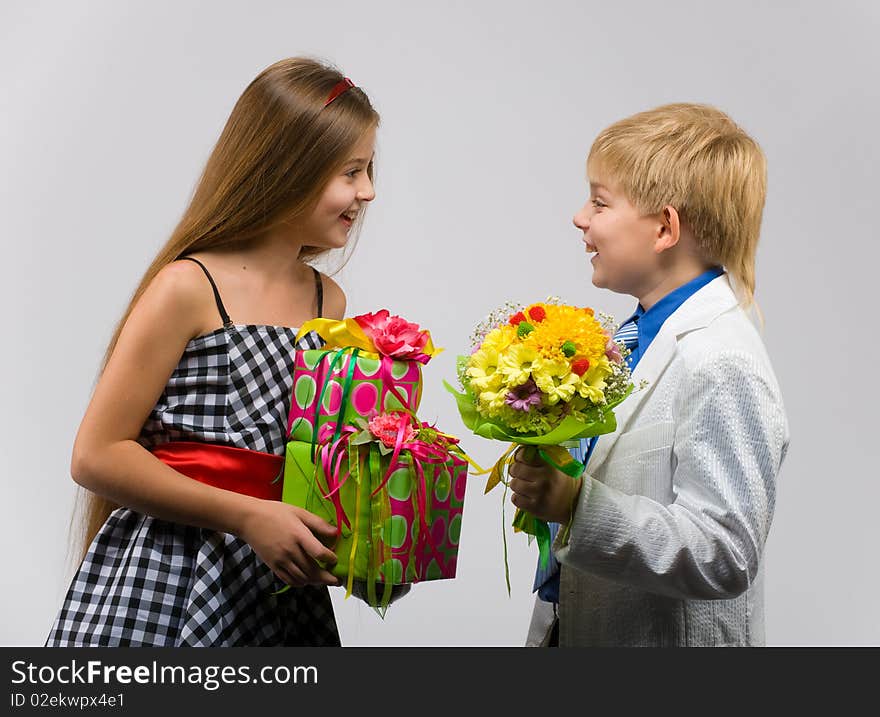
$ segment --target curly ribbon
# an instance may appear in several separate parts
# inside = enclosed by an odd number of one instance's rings
[[[430,513],[431,509],[430,502],[430,493],[422,466],[418,461],[414,461],[414,466],[420,479],[416,482],[416,494],[419,508],[418,539],[415,549],[424,561],[421,570],[427,570],[428,558],[429,554],[433,554],[439,565],[443,564],[443,558],[438,549],[433,537],[431,527],[426,518]],[[437,471],[434,467],[433,474],[436,480]]]
[[[406,424],[401,422],[388,468],[381,480],[372,492],[374,499],[385,487],[393,472],[401,468],[411,468],[415,473],[417,478],[415,482],[417,503],[414,507],[414,513],[418,516],[417,535],[413,542],[413,549],[424,555],[429,552],[442,564],[443,560],[431,533],[427,518],[430,514],[428,482],[425,471],[425,465],[431,466],[431,477],[436,477],[436,464],[445,464],[449,457],[449,451],[447,447],[437,444],[428,444],[421,441],[404,442]],[[401,454],[408,455],[410,459],[407,463],[401,459]],[[420,567],[418,575],[424,574]],[[377,471],[381,468],[377,464]]]
[[[500,483],[504,482],[505,490],[502,496],[502,536],[506,586],[510,596],[511,592],[509,565],[509,553],[507,541],[505,508],[507,496],[507,482],[503,480],[503,476],[514,459],[514,453],[520,444],[512,443],[508,448],[490,469],[478,468],[477,472],[472,472],[473,475],[483,475],[489,472],[489,477],[484,491],[485,495]]]
[[[478,473],[474,473],[474,475],[481,475],[489,472],[489,477],[483,494],[486,494],[502,481],[502,478],[508,468],[514,461],[514,453],[520,444],[512,443],[509,447],[496,462],[491,469],[485,470],[485,469]]]
[[[478,464],[463,450],[459,444],[460,439],[450,434],[439,431],[437,431],[437,436],[446,442],[448,450],[452,451],[475,470],[469,472],[470,475],[484,475],[492,469],[484,469]]]
[[[352,595],[356,569],[356,559],[362,548],[366,548],[367,560],[366,578],[369,604],[377,608],[385,609],[390,602],[392,582],[386,581],[381,599],[377,594],[375,584],[380,581],[379,567],[390,557],[390,550],[381,539],[381,530],[389,510],[382,496],[373,497],[372,486],[381,479],[381,457],[377,445],[351,446],[348,442],[357,429],[351,426],[344,427],[340,438],[335,438],[337,427],[329,422],[322,426],[319,441],[320,470],[315,475],[324,474],[327,490],[321,490],[322,497],[333,504],[337,517],[337,536],[341,535],[341,527],[344,523],[352,532],[352,540],[349,556],[349,566],[346,587],[346,599]],[[356,481],[354,517],[350,518],[346,513],[342,503],[340,489],[349,477]],[[362,536],[366,536],[365,546],[361,544]],[[347,458],[347,468],[343,470],[343,464]],[[369,510],[365,511],[364,506],[369,503]]]
[[[346,454],[346,450],[350,436],[358,430],[354,427],[348,426],[342,429],[342,435],[336,439],[337,426],[331,423],[323,424],[320,434],[318,455],[320,459],[319,463],[321,470],[316,472],[316,477],[319,473],[324,476],[327,487],[326,493],[321,492],[323,498],[330,501],[334,507],[337,519],[337,537],[341,535],[342,526],[352,527],[342,504],[340,490],[351,474],[351,467],[340,476],[341,467]]]

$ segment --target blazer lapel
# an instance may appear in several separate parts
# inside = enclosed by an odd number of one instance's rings
[[[641,405],[651,395],[657,382],[673,358],[677,348],[678,338],[691,331],[704,327],[719,315],[736,306],[737,300],[725,275],[721,275],[690,297],[666,320],[635,369],[632,378],[636,386],[634,392],[615,409],[617,427],[614,433],[600,436],[587,467],[587,472],[592,473],[605,461],[620,435],[624,433]],[[640,391],[638,385],[643,380],[649,384]]]
[[[636,387],[632,394],[615,409],[617,427],[614,433],[600,436],[589,462],[587,472],[592,473],[602,464],[619,437],[626,429],[638,409],[653,391],[656,382],[670,362],[675,352],[676,346],[675,337],[665,330],[665,324],[640,360],[632,377]],[[643,389],[639,390],[638,385],[643,379],[649,384]]]

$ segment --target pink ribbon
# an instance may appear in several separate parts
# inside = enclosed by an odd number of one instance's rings
[[[342,435],[334,442],[330,442],[337,426],[331,423],[326,423],[319,429],[319,454],[323,471],[327,481],[327,494],[322,494],[325,499],[332,501],[337,517],[337,535],[340,535],[343,524],[350,529],[351,525],[342,505],[341,497],[339,491],[350,475],[350,470],[346,470],[340,479],[340,471],[342,462],[345,458],[347,445],[351,435],[358,431],[354,426],[344,426],[341,430]]]

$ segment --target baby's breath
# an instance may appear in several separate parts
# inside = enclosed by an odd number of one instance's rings
[[[510,317],[525,308],[523,304],[507,301],[504,305],[495,309],[489,313],[487,317],[476,326],[470,338],[470,344],[472,349],[478,348],[490,331],[502,325],[507,323]]]
[[[619,327],[615,319],[610,315],[601,311],[597,311],[596,315],[602,328],[610,335],[613,336]]]

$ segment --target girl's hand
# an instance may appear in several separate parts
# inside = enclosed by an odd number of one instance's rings
[[[574,479],[544,462],[533,447],[519,447],[515,453],[515,461],[508,471],[511,478],[509,486],[513,492],[512,503],[517,507],[540,519],[560,523],[568,523],[571,517],[574,505],[579,495],[582,483],[581,479]]]
[[[336,554],[324,544],[331,543],[336,537],[336,528],[319,517],[304,509],[276,501],[255,499],[243,519],[238,535],[253,548],[256,553],[284,583],[293,587],[301,587],[307,585],[340,585],[338,578],[319,565],[316,560],[331,566],[337,562]]]

